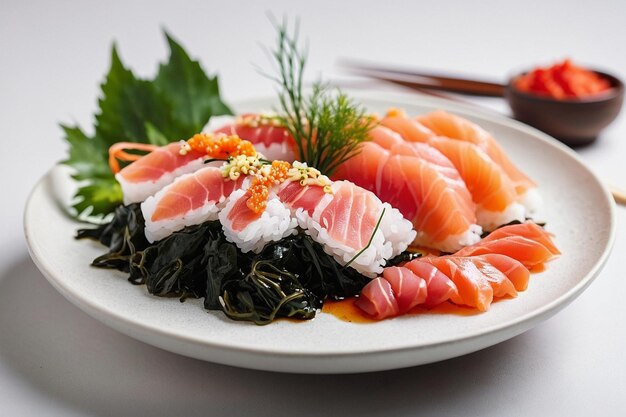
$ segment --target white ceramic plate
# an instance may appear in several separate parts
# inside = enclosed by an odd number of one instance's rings
[[[370,110],[383,113],[389,106],[402,106],[412,115],[439,108],[455,112],[477,122],[497,136],[512,159],[538,182],[545,201],[545,217],[563,255],[549,264],[546,271],[532,276],[529,288],[515,299],[495,303],[487,313],[468,316],[437,314],[402,317],[375,323],[357,324],[341,321],[329,314],[320,313],[314,320],[300,323],[281,321],[263,327],[229,320],[220,312],[206,312],[198,300],[179,301],[150,296],[144,287],[129,285],[123,273],[89,267],[90,260],[104,252],[104,247],[93,242],[73,240],[73,236],[79,224],[67,217],[58,204],[52,174],[41,180],[32,193],[25,211],[25,232],[33,259],[52,285],[69,300],[100,321],[132,337],[173,352],[209,361],[249,368],[289,372],[334,373],[362,372],[398,368],[428,363],[466,354],[495,344],[517,335],[553,315],[579,295],[592,281],[607,259],[614,237],[613,202],[599,181],[570,150],[536,130],[506,118],[467,106],[429,97],[364,95],[359,97]],[[236,107],[239,112],[271,108],[269,100],[248,101]]]

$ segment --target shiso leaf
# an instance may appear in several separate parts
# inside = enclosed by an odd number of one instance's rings
[[[107,215],[122,203],[122,195],[108,166],[108,148],[119,141],[147,143],[163,145],[169,142],[188,138],[199,131],[213,115],[231,114],[230,109],[220,99],[217,77],[208,77],[199,64],[191,59],[181,46],[166,34],[170,52],[169,61],[161,65],[156,79],[139,79],[121,60],[116,47],[112,47],[110,68],[101,87],[101,96],[98,102],[99,106],[95,119],[95,133],[89,137],[77,126],[61,126],[69,146],[69,157],[61,163],[72,167],[75,171],[73,178],[82,182],[75,197],[77,216],[87,213],[95,217]]]
[[[147,142],[154,145],[161,146],[168,145],[169,141],[165,135],[160,131],[150,122],[146,122],[145,125],[147,140]]]
[[[169,62],[161,65],[155,81],[156,87],[171,100],[174,117],[192,129],[191,134],[199,132],[205,125],[211,116],[232,114],[230,108],[221,101],[217,77],[208,77],[197,61],[191,60],[186,51],[166,32],[166,36],[170,51]]]

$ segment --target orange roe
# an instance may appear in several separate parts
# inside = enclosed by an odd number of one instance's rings
[[[555,64],[548,68],[537,68],[528,73],[521,76],[515,80],[515,87],[521,91],[542,96],[546,96],[561,100],[566,99],[589,97],[606,91],[611,88],[609,81],[597,73],[575,65],[568,58],[562,62]]]
[[[289,169],[291,168],[291,164],[284,161],[273,161],[268,174],[266,175],[259,174],[255,176],[248,191],[251,194],[246,204],[249,209],[256,213],[260,213],[266,209],[269,190],[271,186],[279,184],[283,182],[287,179]]]
[[[205,152],[210,157],[220,159],[226,159],[231,156],[245,155],[248,156],[256,156],[256,152],[251,142],[242,139],[236,135],[217,135],[201,133],[195,135],[187,141],[188,148],[201,152]]]

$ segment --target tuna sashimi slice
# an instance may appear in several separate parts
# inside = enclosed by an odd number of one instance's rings
[[[403,267],[389,267],[384,269],[382,277],[389,282],[391,286],[398,305],[399,314],[404,314],[414,307],[422,304],[426,301],[427,295],[427,284],[425,280],[413,273],[410,269]]]
[[[205,167],[193,173],[183,175],[177,178],[173,183],[166,186],[141,204],[141,208],[146,224],[145,232],[147,239],[151,242],[162,239],[172,233],[185,227],[202,223],[209,220],[216,220],[226,198],[236,189],[240,188],[242,180],[233,181],[229,179],[224,179],[219,168],[213,167]]]
[[[228,124],[216,130],[215,133],[224,133],[228,135],[237,135],[241,138],[249,141],[254,145],[256,150],[269,160],[282,160],[290,162],[296,160],[296,145],[295,141],[286,128],[280,125],[276,119],[262,115],[252,114],[243,114],[237,118],[235,123]]]
[[[427,285],[427,296],[422,306],[428,308],[434,307],[450,299],[458,299],[458,291],[453,281],[436,268],[433,264],[416,259],[405,264],[404,267],[410,269],[415,275],[424,279]]]
[[[323,198],[326,194],[324,191],[323,187],[315,185],[307,185],[303,186],[297,181],[287,181],[280,189],[277,194],[278,197],[282,202],[293,210],[301,209],[311,217]]]
[[[240,188],[242,181],[241,179],[234,181],[224,178],[219,168],[211,167],[206,167],[191,174],[181,177],[169,186],[159,200],[151,217],[152,222],[161,220],[182,217],[187,213],[197,209],[206,204],[212,202],[216,204],[222,202],[231,194],[233,190]]]
[[[386,280],[380,277],[373,280],[364,287],[359,297],[355,302],[355,305],[374,318],[379,320],[399,315],[399,308],[390,283]]]
[[[181,175],[195,171],[203,167],[203,154],[195,151],[188,152],[184,155],[180,155],[180,143],[172,143],[165,146],[158,148],[122,169],[115,177],[122,188],[125,204],[140,202],[144,200],[172,182]]]

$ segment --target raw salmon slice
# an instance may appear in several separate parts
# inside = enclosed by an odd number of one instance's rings
[[[561,253],[552,240],[552,235],[544,229],[535,223],[531,222],[527,222],[523,223],[504,226],[493,231],[481,241],[485,242],[498,239],[509,236],[521,236],[540,243],[554,255],[558,255]]]
[[[478,224],[487,230],[492,230],[499,226],[516,220],[522,222],[525,218],[525,208],[517,203],[518,195],[514,184],[500,165],[493,161],[487,153],[473,143],[436,136],[435,133],[426,128],[420,128],[421,123],[416,120],[408,118],[403,112],[394,111],[382,120],[381,124],[393,130],[405,140],[404,144],[398,143],[396,139],[385,138],[380,132],[376,132],[375,141],[383,146],[387,146],[392,154],[411,154],[411,149],[428,146],[419,142],[426,143],[441,152],[453,165],[469,190],[473,201],[477,205],[476,214]],[[426,153],[414,151],[415,156],[424,158]]]
[[[458,256],[469,256],[489,254],[500,254],[508,256],[520,262],[529,269],[537,265],[548,261],[556,256],[542,244],[534,240],[522,236],[512,235],[490,240],[483,240],[474,245],[468,246],[460,250],[453,255]]]
[[[518,194],[522,195],[528,190],[536,187],[535,183],[512,163],[504,151],[491,134],[486,131],[476,124],[469,121],[461,117],[439,110],[418,117],[415,119],[433,132],[438,135],[473,143],[482,149],[504,170],[515,186]]]
[[[410,220],[418,233],[415,244],[432,247],[445,251],[452,252],[463,246],[479,241],[480,227],[476,225],[475,215],[472,209],[473,204],[467,190],[459,184],[466,194],[460,195],[458,190],[450,186],[454,179],[444,174],[440,168],[434,167],[432,162],[409,155],[393,155],[373,141],[362,144],[360,152],[341,166],[336,176],[351,181],[364,188],[373,192],[381,199],[399,210],[405,218]]]
[[[475,257],[482,260],[483,260],[497,269],[506,275],[517,291],[523,291],[527,289],[530,276],[529,270],[520,262],[508,256],[499,254],[486,254]]]

